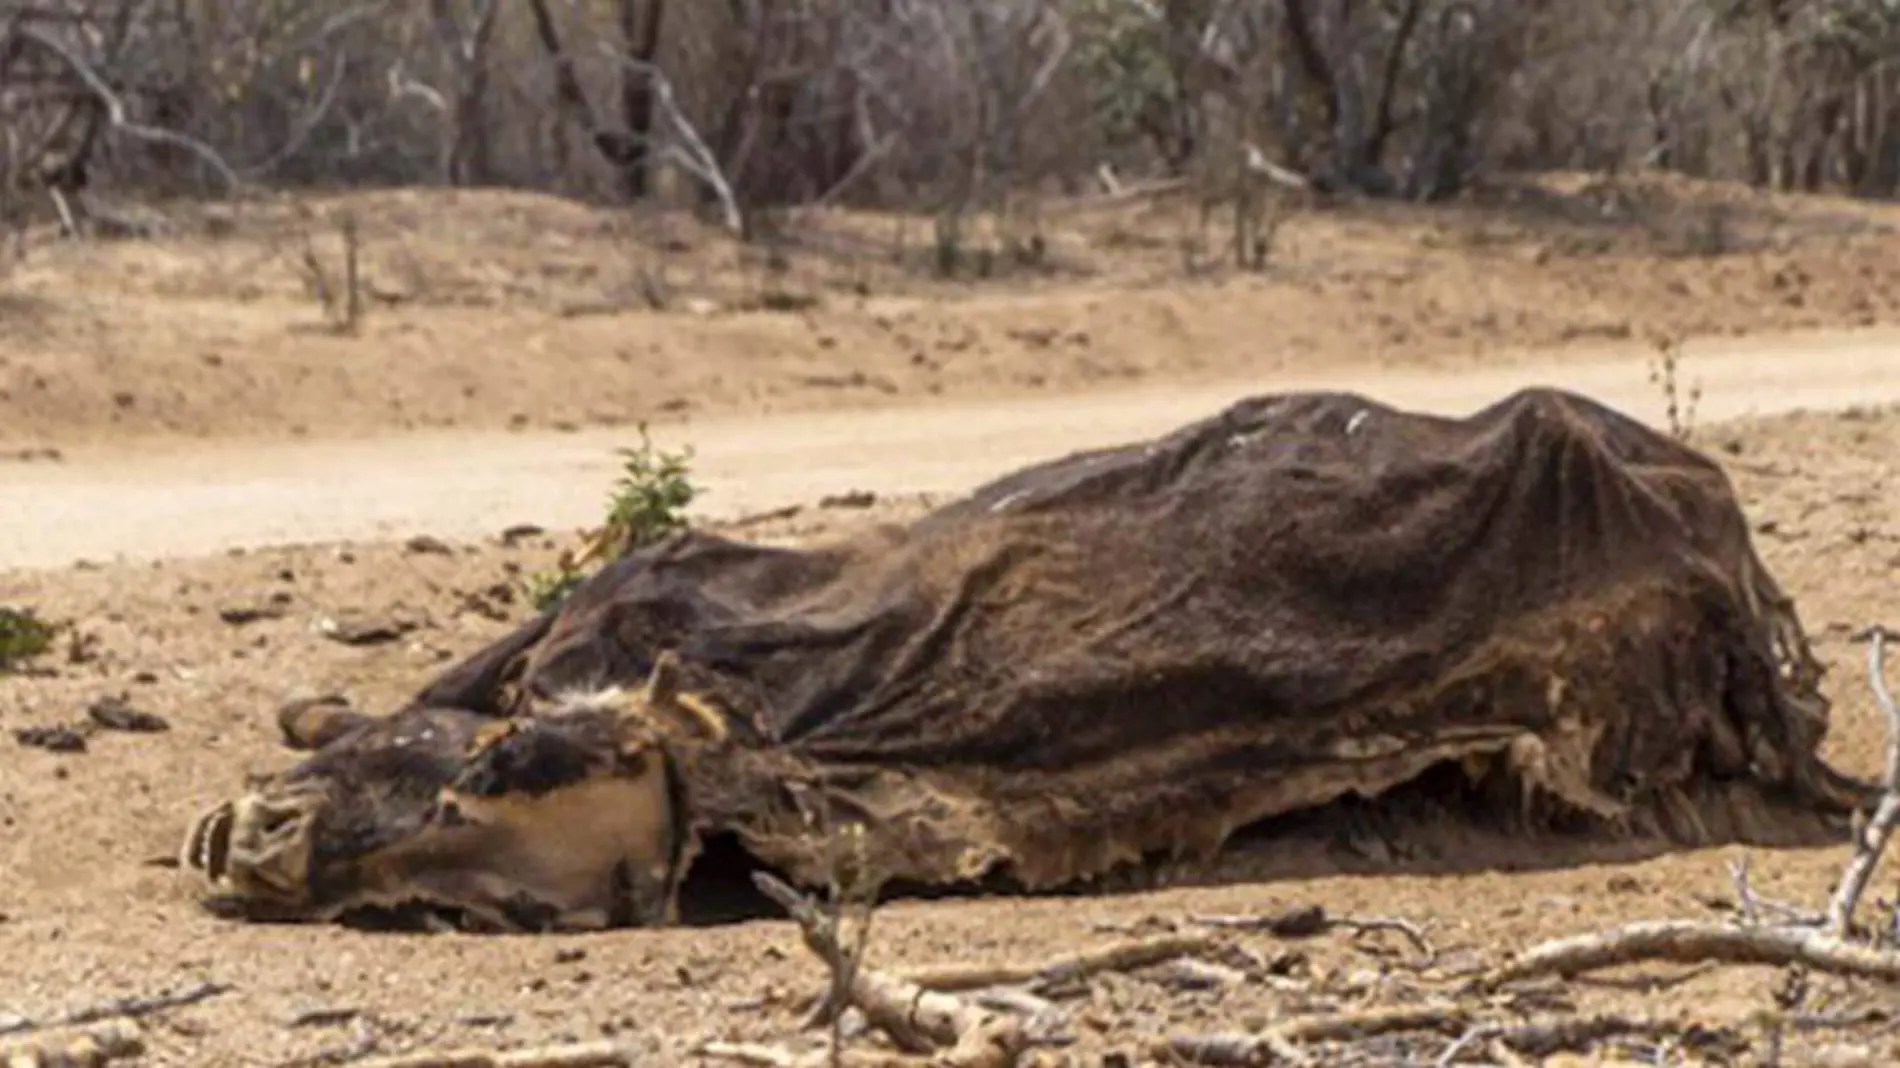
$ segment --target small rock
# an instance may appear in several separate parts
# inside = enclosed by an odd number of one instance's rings
[[[322,618],[317,623],[318,632],[331,640],[350,646],[369,646],[386,644],[396,641],[417,628],[416,624],[407,620],[361,615],[350,615],[342,618]]]
[[[87,707],[87,714],[91,721],[103,729],[139,733],[159,733],[169,731],[169,723],[160,716],[132,708],[126,695],[100,699]]]
[[[57,753],[82,753],[88,751],[84,734],[71,726],[17,728],[12,733],[17,743],[22,746],[38,748]]]
[[[504,529],[500,535],[500,542],[507,547],[513,547],[523,540],[545,534],[545,528],[532,524],[517,524]]]
[[[451,555],[453,551],[450,545],[442,539],[431,535],[419,534],[408,539],[405,544],[405,551],[411,554],[420,555]]]
[[[286,1021],[286,1026],[292,1028],[337,1026],[357,1019],[360,1015],[360,1010],[354,1007],[342,1006],[333,1007],[326,1006],[308,1009],[294,1014]]]
[[[280,594],[258,603],[224,605],[217,610],[220,620],[229,625],[240,626],[264,620],[279,619],[285,615],[288,597]]]
[[[819,507],[825,509],[861,509],[871,507],[877,500],[876,494],[869,491],[852,491],[846,493],[826,496],[820,499]]]
[[[556,951],[554,955],[554,962],[558,964],[574,963],[586,959],[586,949],[578,948],[565,948]]]

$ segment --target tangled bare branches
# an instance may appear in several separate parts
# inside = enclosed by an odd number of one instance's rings
[[[623,199],[669,196],[660,172],[685,174],[725,228],[750,232],[756,209],[854,202],[961,213],[1002,211],[1024,187],[1078,188],[1103,173],[1164,182],[1236,159],[1275,182],[1355,195],[1443,198],[1498,169],[1659,167],[1786,188],[1900,189],[1900,20],[1859,0],[1739,8],[1697,0],[1641,0],[1618,16],[1540,1],[1409,0],[1370,6],[1332,0],[1250,5],[1216,0],[988,0],[950,7],[918,0],[708,5],[626,0],[600,5],[525,4],[522,19],[494,0],[263,2],[249,6],[20,0],[0,22],[1,168],[71,194],[69,162],[117,183],[167,189],[200,172],[227,190],[268,177],[287,184],[500,184]]]

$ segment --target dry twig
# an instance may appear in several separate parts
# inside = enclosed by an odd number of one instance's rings
[[[1667,920],[1632,923],[1613,930],[1558,939],[1535,946],[1481,978],[1478,986],[1489,989],[1514,981],[1546,975],[1570,976],[1588,971],[1645,962],[1754,964],[1778,967],[1799,964],[1831,974],[1900,981],[1900,954],[1844,941],[1820,930],[1794,927],[1734,927],[1698,921]]]
[[[1297,1017],[1261,1032],[1171,1037],[1158,1045],[1156,1056],[1198,1064],[1217,1066],[1248,1066],[1272,1060],[1294,1064],[1315,1064],[1314,1056],[1300,1047],[1301,1043],[1356,1041],[1393,1033],[1432,1030],[1456,1036],[1436,1063],[1450,1066],[1462,1053],[1482,1043],[1499,1043],[1516,1053],[1539,1057],[1565,1050],[1582,1049],[1604,1039],[1622,1037],[1664,1037],[1686,1034],[1738,1041],[1732,1030],[1705,1028],[1669,1018],[1613,1014],[1566,1015],[1515,1023],[1494,1019],[1474,1019],[1474,1012],[1457,1004],[1438,1002],[1415,1005],[1389,1006],[1358,1011]]]
[[[1886,683],[1884,671],[1884,651],[1889,632],[1877,624],[1855,636],[1869,641],[1868,671],[1874,696],[1888,723],[1888,737],[1884,791],[1872,817],[1854,838],[1854,851],[1828,908],[1827,930],[1836,937],[1847,937],[1851,931],[1854,911],[1900,820],[1900,710]]]
[[[67,1012],[42,1022],[21,1018],[0,1023],[0,1035],[30,1032],[82,1025],[115,1018],[137,1018],[172,1009],[191,1005],[231,991],[233,987],[224,983],[202,982],[175,992],[110,999]]]
[[[102,1064],[129,1057],[140,1057],[144,1051],[144,1037],[139,1032],[139,1025],[126,1018],[94,1023],[83,1030],[61,1034],[37,1034],[31,1038],[0,1041],[0,1063],[12,1068],[98,1068]]]
[[[76,1032],[34,1035],[29,1038],[0,1042],[0,1063],[12,1068],[95,1068],[114,1060],[139,1056],[145,1052],[143,1038],[138,1026],[129,1019],[120,1018],[94,1024]]]
[[[929,991],[965,991],[997,986],[1024,986],[1033,991],[1111,971],[1128,971],[1206,952],[1216,946],[1216,940],[1208,936],[1171,935],[1121,942],[1037,962],[1014,962],[999,964],[962,964],[904,970],[900,977]]]
[[[1156,1055],[1214,1066],[1258,1064],[1269,1057],[1285,1062],[1299,1064],[1314,1063],[1311,1056],[1299,1048],[1299,1043],[1363,1039],[1389,1033],[1427,1029],[1456,1032],[1468,1026],[1469,1014],[1462,1006],[1438,1002],[1417,1005],[1383,1006],[1366,1010],[1295,1017],[1260,1032],[1174,1036],[1162,1041]]]
[[[535,1047],[505,1051],[467,1050],[427,1051],[357,1061],[352,1068],[625,1068],[636,1063],[632,1053],[620,1044],[606,1041]]]
[[[840,941],[834,918],[809,898],[768,873],[758,872],[752,878],[761,892],[785,909],[800,928],[805,945],[833,974],[850,973],[846,1003],[861,1010],[870,1024],[889,1035],[903,1051],[920,1057],[882,1059],[876,1064],[919,1064],[921,1055],[932,1055],[928,1063],[945,1068],[1012,1068],[1028,1045],[1023,1027],[1011,1017],[986,1011],[947,993],[927,990],[899,976],[864,967],[849,972],[847,954]],[[704,1053],[732,1056],[732,1050],[726,1047],[706,1047]],[[850,1063],[863,1063],[862,1058],[852,1058]],[[842,1056],[820,1053],[819,1058]],[[801,1058],[788,1063],[805,1063]]]

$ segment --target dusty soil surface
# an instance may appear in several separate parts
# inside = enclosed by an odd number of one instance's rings
[[[368,707],[389,707],[445,663],[500,635],[526,612],[517,583],[573,542],[567,527],[596,516],[624,435],[481,435],[520,410],[531,428],[580,417],[583,406],[666,373],[665,392],[719,418],[667,430],[702,450],[717,507],[752,536],[801,540],[919,511],[929,500],[1021,460],[1161,429],[1252,388],[1318,375],[1427,407],[1471,408],[1519,373],[1559,377],[1662,418],[1639,353],[1605,354],[1603,341],[1656,326],[1839,327],[1891,315],[1892,242],[1865,229],[1725,256],[1663,257],[1656,228],[1561,221],[1579,234],[1613,234],[1607,251],[1577,253],[1505,210],[1371,222],[1296,214],[1283,235],[1310,272],[1104,294],[1101,279],[1012,283],[1009,295],[918,282],[902,300],[912,344],[940,327],[980,331],[967,368],[919,366],[875,324],[878,293],[842,310],[828,290],[811,316],[736,310],[735,289],[704,284],[717,310],[567,314],[509,310],[503,262],[602,262],[543,239],[428,263],[493,280],[456,310],[415,295],[379,298],[361,338],[291,330],[317,311],[290,296],[291,267],[250,266],[260,293],[209,298],[244,262],[223,237],[46,253],[19,273],[39,341],[0,338],[0,437],[66,450],[66,461],[11,464],[0,496],[0,604],[29,605],[73,630],[30,674],[0,679],[0,1031],[106,1000],[220,983],[221,994],[146,1019],[149,1065],[319,1064],[430,1046],[506,1046],[613,1035],[674,1064],[701,1038],[781,1039],[822,976],[785,922],[578,937],[482,937],[234,925],[200,911],[169,859],[189,818],[252,771],[286,764],[269,715],[292,692],[339,692]],[[1313,901],[1339,914],[1410,919],[1439,951],[1429,968],[1393,933],[1228,937],[1268,966],[1249,978],[1194,990],[1164,968],[1096,977],[1062,1000],[1073,1045],[1046,1051],[1052,1062],[1141,1064],[1155,1035],[1252,1027],[1288,1013],[1404,1000],[1533,941],[1641,918],[1720,918],[1735,905],[1727,863],[1747,855],[1761,896],[1819,906],[1848,851],[1712,849],[1644,859],[1430,871],[1343,862],[1363,873],[1068,899],[896,902],[878,913],[869,961],[876,967],[1034,958],[1230,915]],[[1765,556],[1812,628],[1836,704],[1829,758],[1860,775],[1876,772],[1884,739],[1852,629],[1892,615],[1900,556],[1900,417],[1883,333],[1852,339],[1698,342],[1686,371],[1708,390],[1697,435],[1734,473]],[[1775,1006],[1776,970],[1658,968],[1543,988],[1545,1004],[1685,1014],[1762,1039],[1751,1014]],[[478,386],[440,411],[456,434],[286,448],[209,442],[155,453],[151,433],[278,435],[302,419],[313,433],[401,430],[390,390],[415,411],[457,375]],[[1786,1063],[1892,1063],[1900,1040],[1881,1020],[1790,1031]],[[1804,1010],[1832,1019],[1885,1004],[1880,990],[1816,979]],[[1050,393],[1111,378],[1130,388],[1081,400],[976,400],[1020,374]],[[1088,323],[1088,344],[1002,343],[1010,319]],[[774,407],[860,404],[901,405],[845,420],[755,417]],[[899,383],[896,393],[797,383],[875,369]],[[1531,351],[1584,320],[1615,327],[1569,349]],[[1105,349],[1143,356],[1135,373],[1101,376],[1085,369]],[[1770,277],[1798,259],[1803,308],[1773,298]],[[652,337],[692,349],[692,359],[611,355]],[[381,623],[367,645],[327,637],[325,620]],[[1448,1040],[1416,1037],[1386,1051],[1432,1064]],[[157,717],[163,730],[108,729],[120,705]],[[913,402],[934,383],[962,399],[926,416]],[[1527,354],[1513,367],[1478,369],[1493,342]],[[1642,1064],[1694,1059],[1648,1042],[1627,1051]],[[49,262],[87,277],[85,296],[48,281]],[[815,502],[853,488],[879,491],[869,508]],[[1868,911],[1893,908],[1893,877],[1879,876]],[[68,564],[147,548],[166,559]],[[1282,349],[1272,322],[1297,322],[1303,344]],[[811,339],[810,316],[862,327],[828,326],[829,348]],[[50,749],[15,733],[66,725]],[[203,339],[222,330],[227,362],[212,366]],[[1453,256],[1418,236],[1465,233]],[[784,504],[797,510],[744,522],[730,515]],[[528,336],[553,346],[521,359]],[[501,532],[522,521],[553,533]]]
[[[940,277],[930,222],[816,211],[782,221],[782,240],[740,248],[716,230],[669,215],[624,214],[511,192],[402,192],[148,209],[153,238],[77,246],[37,234],[0,289],[0,446],[17,454],[99,440],[335,436],[432,428],[556,428],[1009,396],[1062,395],[1081,389],[1386,367],[1471,367],[1534,350],[1542,362],[1657,333],[1715,336],[1900,322],[1899,212],[1845,201],[1788,198],[1646,178],[1513,184],[1450,207],[1280,204],[1266,269],[1240,272],[1221,260],[1228,239],[1222,215],[1205,224],[1190,195],[1026,205],[1013,220],[971,219],[954,278]],[[361,319],[340,334],[320,297],[346,306],[344,217],[358,225]]]
[[[60,464],[0,464],[0,558],[19,566],[51,566],[82,560],[143,559],[306,541],[403,538],[418,532],[475,540],[527,521],[563,531],[596,523],[619,474],[620,450],[640,440],[626,429],[576,433],[447,431],[360,440],[254,444],[241,450],[219,442],[164,448],[119,444],[72,449]],[[1346,368],[1182,386],[1165,382],[1059,397],[915,406],[901,402],[879,410],[722,419],[656,428],[652,438],[660,447],[691,450],[693,476],[702,491],[692,510],[704,518],[728,520],[856,492],[959,493],[1005,470],[1076,449],[1099,447],[1161,434],[1255,392],[1290,388],[1351,389],[1388,403],[1451,414],[1477,409],[1529,384],[1559,385],[1586,393],[1667,426],[1666,394],[1651,378],[1654,354],[1628,344],[1563,361],[1531,361],[1462,371]],[[1900,329],[1863,329],[1740,339],[1698,339],[1684,345],[1679,382],[1690,421],[1796,409],[1831,410],[1900,400]]]

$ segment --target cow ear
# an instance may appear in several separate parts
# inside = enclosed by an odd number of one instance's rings
[[[667,736],[687,739],[704,744],[718,744],[726,741],[730,733],[723,711],[709,700],[688,690],[684,667],[675,652],[667,650],[657,656],[639,700],[633,703],[638,709],[637,714],[657,727]]]
[[[276,716],[281,742],[286,748],[296,751],[317,751],[345,735],[372,722],[372,718],[355,710],[342,697],[326,696],[293,698],[279,707]]]

